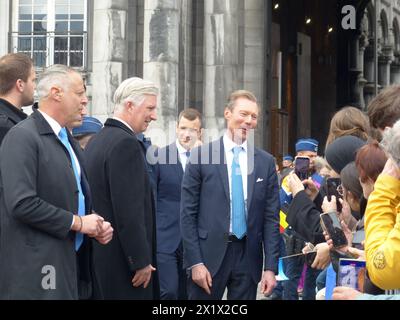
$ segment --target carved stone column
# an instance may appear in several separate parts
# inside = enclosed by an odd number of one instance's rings
[[[350,101],[351,105],[357,107],[361,107],[361,103],[360,98],[361,94],[360,85],[360,77],[362,77],[362,67],[360,59],[360,50],[359,35],[355,35],[350,43],[350,63],[349,67],[350,89]]]
[[[144,63],[143,70],[143,77],[156,83],[160,90],[158,102],[158,120],[152,123],[147,133],[155,144],[161,146],[171,142],[175,139],[175,128],[178,111],[179,66],[179,41],[180,9],[181,1],[177,0],[164,1],[162,0],[146,0],[144,3],[144,24],[143,59]]]
[[[364,54],[364,76],[367,81],[367,82],[364,86],[364,102],[366,107],[367,107],[369,103],[373,98],[375,94],[375,88],[374,83],[375,79],[374,56],[374,42],[375,40],[370,38],[369,40],[369,44],[366,48]]]
[[[382,48],[382,53],[379,57],[378,61],[379,67],[379,73],[378,77],[379,81],[379,84],[384,88],[390,85],[391,76],[390,75],[390,66],[393,59],[393,48],[390,46],[386,46]]]
[[[267,20],[265,6],[271,4],[267,1],[259,0],[248,1],[244,0],[244,12],[245,17],[243,29],[244,39],[243,84],[243,88],[254,93],[258,100],[261,110],[258,121],[258,126],[255,135],[255,144],[259,146],[265,146],[263,139],[264,139],[264,131],[270,129],[265,124],[267,119],[263,118],[268,116],[264,109],[271,107],[265,103],[266,94],[265,91],[266,86],[265,83],[265,64],[266,56],[265,31],[266,33],[265,25],[271,26],[271,22]]]
[[[93,67],[92,82],[93,86],[92,91],[93,107],[92,111],[93,115],[104,121],[107,117],[111,115],[113,110],[113,104],[112,100],[114,92],[121,82],[127,78],[127,54],[128,50],[127,35],[127,13],[129,5],[128,0],[95,0],[94,5],[93,40]]]
[[[239,44],[240,35],[239,32],[239,7],[242,2],[241,0],[205,0],[204,50],[204,91],[203,95],[205,124],[207,128],[215,128],[215,132],[210,134],[207,138],[211,139],[216,138],[225,126],[225,121],[223,115],[224,107],[226,103],[226,99],[231,91],[238,89],[239,83],[238,79],[239,55],[243,48]]]
[[[365,110],[366,106],[364,96],[364,88],[368,81],[367,80],[364,74],[365,64],[365,58],[364,60],[365,51],[369,44],[367,35],[364,33],[362,33],[359,39],[359,54],[358,58],[359,66],[361,72],[358,79],[359,93],[359,97],[360,105],[361,109]]]
[[[391,65],[391,84],[400,84],[400,54],[398,51],[394,56],[394,60]]]

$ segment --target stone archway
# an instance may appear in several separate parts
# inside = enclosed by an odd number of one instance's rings
[[[375,71],[374,64],[375,66],[374,57],[374,40],[375,42],[374,27],[375,22],[374,19],[374,11],[375,9],[372,3],[370,3],[365,10],[361,28],[362,36],[366,37],[364,43],[362,44],[366,45],[364,53],[364,63],[363,74],[366,81],[363,92],[364,98],[364,109],[366,107],[375,95]]]
[[[394,83],[399,84],[400,82],[400,28],[399,23],[397,18],[394,18],[393,23],[393,31],[394,41],[393,46],[394,44],[393,51],[394,58],[391,67],[391,74],[390,79],[392,84]]]
[[[378,52],[379,56],[378,61],[378,82],[382,89],[390,85],[390,66],[392,62],[393,50],[393,45],[390,41],[389,29],[389,25],[386,11],[382,8],[380,15],[380,25],[378,37],[378,41],[379,47]]]

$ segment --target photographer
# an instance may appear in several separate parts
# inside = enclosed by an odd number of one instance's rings
[[[320,225],[320,216],[323,199],[327,191],[324,186],[318,191],[310,180],[300,181],[292,177],[288,181],[289,188],[292,194],[293,198],[290,204],[286,219],[290,226],[307,241],[313,243],[326,242],[322,233],[322,229]],[[345,136],[337,139],[328,146],[326,150],[326,160],[333,170],[331,177],[338,177],[343,168],[349,163],[355,160],[357,150],[366,143],[362,140],[353,136]],[[303,187],[307,184],[307,188]]]
[[[296,144],[296,150],[295,171],[301,168],[302,174],[310,175],[319,182],[319,177],[315,172],[314,165],[314,161],[317,156],[318,148],[318,141],[311,139],[299,139]],[[285,260],[285,273],[290,280],[284,282],[284,294],[283,298],[286,300],[298,300],[298,284],[301,277],[305,261],[303,256],[290,258]],[[297,233],[295,229],[291,227],[290,222],[288,227],[283,234],[286,246],[286,255],[301,253],[305,245],[307,239]],[[319,270],[308,268],[306,272],[303,291],[303,300],[315,300],[315,281],[318,274]],[[281,208],[286,211],[292,200],[294,194],[290,187],[290,174],[282,182],[282,187],[280,191]],[[302,166],[299,166],[301,158]]]

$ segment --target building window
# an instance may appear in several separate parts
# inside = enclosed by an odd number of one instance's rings
[[[36,67],[45,67],[54,64],[63,64],[85,70],[86,66],[87,40],[87,0],[19,0],[14,2],[15,4],[13,24],[12,41],[14,52],[22,52],[31,56],[34,61]]]

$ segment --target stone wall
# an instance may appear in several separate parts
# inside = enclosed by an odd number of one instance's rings
[[[129,4],[129,0],[94,0],[93,55],[93,70],[92,81],[93,85],[92,94],[92,114],[104,121],[113,111],[112,97],[118,85],[128,76],[128,52],[127,15]]]
[[[2,0],[4,1],[0,1],[0,56],[2,56],[8,53],[9,53],[8,39],[10,20],[10,1],[8,0]]]

